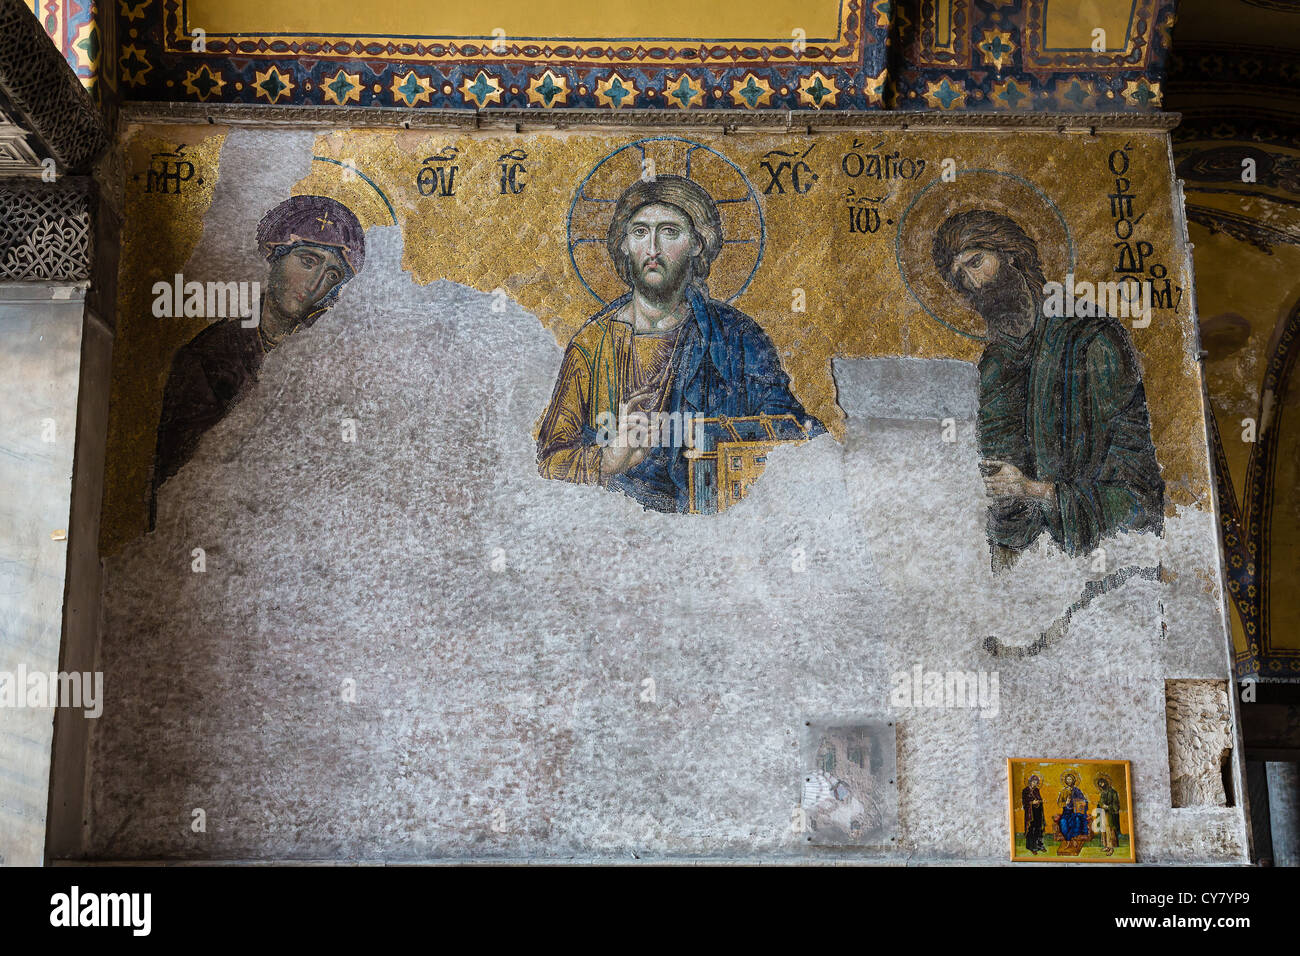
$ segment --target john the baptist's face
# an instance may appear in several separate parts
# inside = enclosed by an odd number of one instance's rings
[[[279,311],[296,321],[308,316],[329,293],[342,282],[346,273],[343,262],[337,251],[318,246],[303,244],[295,247],[272,264],[268,284],[268,293]]]
[[[672,294],[680,290],[688,280],[691,258],[703,250],[688,216],[679,209],[663,203],[652,203],[641,208],[633,215],[626,228],[625,247],[629,257],[635,284],[640,291],[659,297]]]
[[[1026,312],[1032,308],[1033,300],[1023,275],[1007,258],[991,249],[972,247],[958,254],[952,262],[952,278],[975,308],[992,326],[1013,327],[1022,321]]]
[[[982,288],[997,277],[1001,264],[1000,258],[994,251],[977,247],[969,249],[961,253],[954,259],[952,269],[959,285],[968,292]]]

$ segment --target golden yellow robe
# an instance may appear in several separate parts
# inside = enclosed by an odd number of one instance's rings
[[[586,323],[571,340],[559,374],[554,397],[540,428],[539,472],[543,477],[592,484],[600,483],[600,447],[591,444],[591,434],[599,428],[598,418],[602,411],[610,412],[616,424],[620,405],[628,395],[657,379],[664,384],[657,406],[661,409],[670,385],[663,365],[670,363],[681,327],[666,333],[636,334],[624,308],[613,314],[598,316]]]

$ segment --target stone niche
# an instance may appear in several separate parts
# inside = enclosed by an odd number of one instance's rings
[[[1229,763],[1233,747],[1232,723],[1226,682],[1210,680],[1167,680],[1166,685],[1166,722],[1169,750],[1171,805],[1175,807],[1222,807],[1230,804],[1231,789]]]

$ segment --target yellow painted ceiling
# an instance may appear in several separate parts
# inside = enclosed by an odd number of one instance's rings
[[[514,0],[482,0],[469,4],[444,0],[386,0],[376,3],[358,3],[353,0],[321,0],[307,5],[273,5],[260,0],[188,0],[187,25],[204,28],[209,34],[248,33],[446,37],[492,37],[494,29],[503,30],[506,37],[678,38],[705,39],[773,39],[790,37],[796,28],[803,29],[808,39],[836,36],[840,11],[840,0],[812,0],[795,4],[781,0],[755,0],[745,3],[702,3],[697,0],[658,0],[653,4],[634,0],[614,0],[590,5],[544,0],[524,4]]]

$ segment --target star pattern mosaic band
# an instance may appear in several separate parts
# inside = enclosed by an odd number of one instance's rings
[[[808,38],[805,45],[788,36],[759,41],[633,40],[585,41],[473,38],[442,38],[204,34],[202,52],[196,51],[183,0],[119,0],[120,66],[123,94],[130,99],[274,104],[451,108],[622,109],[870,109],[884,107],[887,46],[892,15],[890,0],[839,0],[839,34],[828,41]]]
[[[1061,24],[1043,0],[839,0],[837,35],[801,40],[784,36],[730,40],[376,36],[311,33],[205,33],[198,51],[185,0],[117,0],[120,74],[127,99],[273,104],[450,108],[631,109],[861,110],[891,108],[951,111],[1152,111],[1160,108],[1174,7],[1172,0],[1105,0],[1097,20],[1111,27],[1096,50],[1085,22]],[[900,51],[891,73],[889,49]]]
[[[1047,0],[917,0],[896,4],[894,29],[904,65],[895,77],[897,109],[1016,111],[1145,111],[1159,109],[1175,11],[1173,0],[1108,0],[1088,8],[1097,14],[1095,25],[1090,22],[1058,23],[1050,21]],[[1094,32],[1103,22],[1112,28],[1099,36]]]

